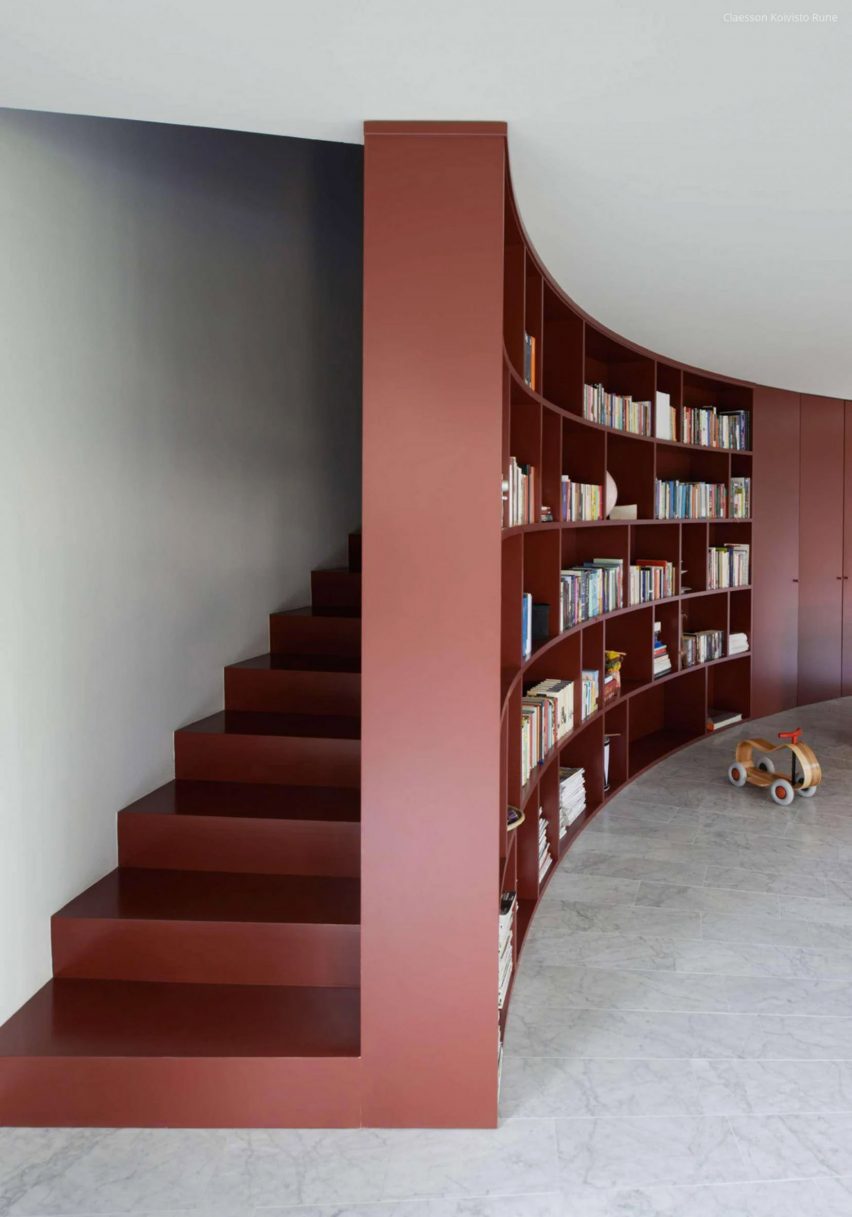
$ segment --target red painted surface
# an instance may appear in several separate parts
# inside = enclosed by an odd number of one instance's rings
[[[799,557],[798,702],[802,704],[839,696],[841,691],[841,663],[843,595],[844,419],[844,404],[834,399],[803,395],[801,401],[801,473],[799,515]]]
[[[364,498],[362,748],[363,1003],[364,1123],[371,1125],[490,1125],[496,1122],[497,1011],[497,925],[495,888],[499,856],[498,806],[500,766],[499,710],[501,558],[502,263],[505,142],[501,125],[443,132],[439,124],[420,134],[402,123],[386,135],[367,125],[365,155],[364,408]]]
[[[752,491],[753,539],[752,713],[758,717],[795,706],[798,695],[798,638],[799,520],[798,516],[800,403],[799,394],[759,387],[755,388],[753,407],[754,446]]]
[[[852,509],[852,402],[846,401],[844,405],[844,443],[845,459],[844,465],[843,554],[843,614],[842,637],[842,695],[852,695],[852,521],[847,522],[847,518]]]

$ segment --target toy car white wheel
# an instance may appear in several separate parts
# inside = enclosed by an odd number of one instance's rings
[[[768,757],[764,757],[757,763],[757,768],[761,771],[767,773],[775,773],[775,769],[774,762]]]
[[[734,763],[729,767],[728,774],[729,781],[736,787],[742,787],[746,784],[747,778],[747,771],[745,765],[738,763]]]
[[[800,797],[809,798],[814,797],[817,792],[817,786],[812,786],[805,788],[799,788],[797,791]]]
[[[794,789],[789,781],[782,778],[773,781],[770,786],[770,796],[775,803],[782,806],[787,806],[793,803],[795,798]]]

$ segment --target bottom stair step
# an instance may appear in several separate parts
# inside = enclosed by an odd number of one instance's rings
[[[0,1125],[29,1126],[245,1127],[354,1126],[358,1124],[359,992],[357,988],[329,988],[170,984],[62,979],[49,982],[0,1029]]]

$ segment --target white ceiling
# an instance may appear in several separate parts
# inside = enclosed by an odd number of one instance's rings
[[[730,23],[725,12],[773,12],[755,0],[572,0],[82,0],[3,0],[0,4],[0,105],[224,127],[359,142],[363,118],[506,119],[509,123],[513,177],[525,226],[546,265],[576,302],[608,326],[662,353],[715,370],[785,387],[852,398],[852,346],[849,323],[852,277],[852,0],[825,0],[837,23]]]

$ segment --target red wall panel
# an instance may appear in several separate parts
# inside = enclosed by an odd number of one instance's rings
[[[852,511],[852,402],[847,401],[844,406],[845,422],[845,446],[843,536],[843,616],[842,639],[842,692],[844,696],[852,694],[852,523],[847,523],[848,514]]]
[[[501,508],[504,130],[501,124],[465,124],[424,131],[402,124],[367,124],[365,140],[364,431],[362,766],[362,1052],[364,1067],[363,1123],[371,1126],[490,1125],[496,1123],[497,995],[497,881],[499,860]]]
[[[798,703],[802,704],[839,696],[841,691],[841,672],[844,478],[844,402],[833,399],[803,395],[801,399],[799,537],[799,556]]]
[[[755,387],[753,407],[753,543],[752,690],[752,715],[759,717],[796,705],[797,683],[799,540],[798,524],[800,395],[780,390]]]

